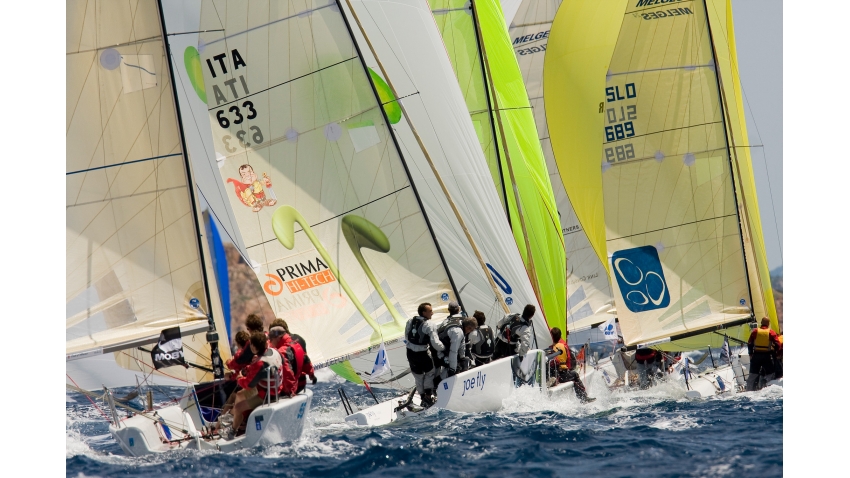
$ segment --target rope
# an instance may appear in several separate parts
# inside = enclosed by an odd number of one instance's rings
[[[86,394],[83,395],[86,396],[86,397],[91,403],[101,414],[108,422],[109,418],[95,402]],[[74,380],[66,373],[66,377],[71,381],[78,390],[82,390]]]

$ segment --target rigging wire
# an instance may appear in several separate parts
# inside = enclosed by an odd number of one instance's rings
[[[773,195],[769,170],[766,158],[767,154],[763,139],[760,134],[757,122],[752,108],[748,100],[744,86],[740,79],[740,72],[737,66],[737,56],[735,61],[730,61],[730,65],[739,79],[739,84],[742,92],[742,96],[750,112],[750,117],[755,128],[762,148],[762,153],[763,161],[768,181],[768,190],[771,200],[771,207],[773,214],[776,233],[780,251],[780,259],[784,258],[782,243],[782,238],[778,226],[778,220],[776,214],[775,201]],[[729,38],[724,26],[726,22],[719,22],[721,31],[723,32],[724,38]],[[728,40],[725,44],[730,60],[732,57],[732,52]],[[712,6],[715,12],[715,17],[720,18],[719,12],[717,10],[716,4],[712,3]],[[744,124],[746,124],[746,118],[743,118]]]

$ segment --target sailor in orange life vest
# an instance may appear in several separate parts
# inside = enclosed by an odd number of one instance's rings
[[[761,319],[761,327],[757,329],[753,330],[748,341],[748,349],[750,356],[750,368],[747,383],[747,391],[752,391],[756,390],[760,370],[768,381],[774,379],[770,376],[776,372],[774,361],[782,352],[782,345],[776,332],[770,329],[770,319],[766,317]]]
[[[584,403],[592,402],[596,398],[588,397],[586,389],[577,372],[573,370],[576,364],[571,352],[566,341],[561,338],[561,330],[556,327],[550,329],[550,333],[553,343],[551,348],[552,352],[558,354],[550,363],[550,377],[555,378],[558,383],[574,382],[574,390],[577,397]]]
[[[249,345],[253,353],[259,357],[257,361],[243,369],[237,382],[244,390],[237,392],[233,412],[233,418],[232,427],[222,427],[220,432],[222,437],[226,439],[232,439],[239,430],[243,420],[243,416],[262,404],[267,395],[271,401],[275,402],[282,387],[282,382],[280,372],[283,366],[280,354],[273,348],[268,347],[266,335],[261,332],[254,332],[250,338]],[[246,391],[256,388],[257,394],[250,396]]]

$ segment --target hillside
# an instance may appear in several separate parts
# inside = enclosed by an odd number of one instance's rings
[[[771,281],[780,330],[783,330],[783,273],[782,266],[781,266],[771,272]]]
[[[230,288],[231,326],[232,333],[244,329],[244,320],[250,313],[255,313],[263,317],[267,327],[274,319],[274,313],[269,304],[256,275],[243,259],[236,248],[230,243],[224,243],[225,250],[228,266],[228,275]]]

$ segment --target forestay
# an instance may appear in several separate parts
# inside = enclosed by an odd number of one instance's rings
[[[68,360],[155,342],[163,328],[180,325],[185,333],[207,331],[208,294],[205,290],[195,212],[180,136],[156,1],[149,0],[132,7],[126,3],[102,1],[71,2],[67,9],[66,64],[67,91],[66,120],[66,353]],[[193,381],[200,379],[202,372],[177,370],[181,379]],[[193,358],[210,355],[204,340],[200,341]],[[196,300],[198,309],[189,305]]]

